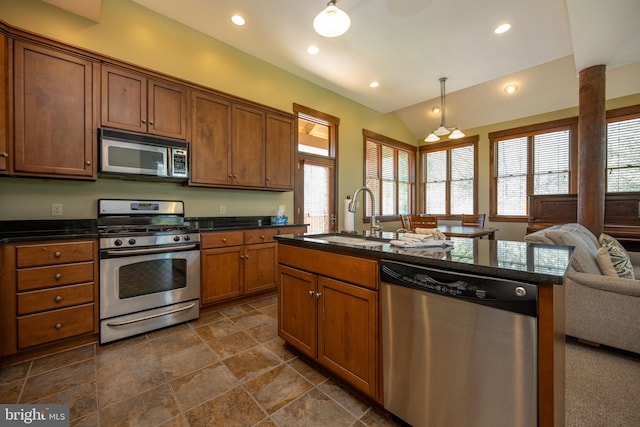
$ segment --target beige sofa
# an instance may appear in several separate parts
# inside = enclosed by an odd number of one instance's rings
[[[640,353],[640,253],[628,252],[633,268],[634,279],[622,278],[603,274],[599,265],[603,265],[602,257],[599,264],[596,254],[601,246],[597,238],[586,228],[578,224],[563,224],[538,231],[526,236],[525,241],[530,242],[574,246],[574,254],[565,278],[566,294],[566,335],[632,352]]]

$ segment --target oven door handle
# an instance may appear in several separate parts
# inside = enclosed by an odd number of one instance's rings
[[[163,253],[171,251],[182,251],[196,249],[198,245],[194,244],[188,245],[165,246],[156,248],[133,249],[125,250],[109,250],[105,251],[106,255],[117,256],[135,255],[146,254]]]
[[[197,303],[193,303],[187,306],[175,309],[165,312],[159,313],[138,318],[126,321],[116,322],[107,322],[107,326],[124,326],[130,324],[155,318],[180,312],[188,310],[194,307]]]

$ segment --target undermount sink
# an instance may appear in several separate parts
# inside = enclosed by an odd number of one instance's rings
[[[353,237],[349,237],[334,235],[328,236],[320,236],[316,239],[320,240],[333,243],[339,243],[359,246],[370,247],[376,247],[383,246],[384,242],[373,240],[366,240],[362,238]]]

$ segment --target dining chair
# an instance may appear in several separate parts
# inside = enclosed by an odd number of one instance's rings
[[[463,226],[467,226],[484,227],[485,218],[485,214],[471,215],[467,215],[463,214],[462,217],[461,225]]]
[[[417,228],[437,228],[438,224],[438,218],[435,216],[410,215],[409,220],[409,225],[411,230],[415,230]]]
[[[404,230],[408,231],[411,230],[409,215],[400,215],[401,225],[402,225],[401,229]]]

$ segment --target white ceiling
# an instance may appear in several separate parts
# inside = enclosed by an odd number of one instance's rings
[[[578,93],[577,73],[590,65],[606,64],[608,71],[625,66],[640,69],[640,0],[339,0],[336,5],[349,14],[352,23],[348,33],[336,38],[324,38],[315,33],[312,26],[313,17],[326,6],[326,0],[131,0],[139,4],[379,112],[397,112],[417,138],[424,137],[441,119],[430,112],[431,107],[439,104],[439,77],[447,76],[447,123],[464,129],[577,105]],[[508,81],[520,84],[519,101],[506,100],[502,88]],[[101,0],[44,0],[59,7],[91,3],[100,7]],[[617,89],[616,97],[640,92],[640,77],[630,85]],[[512,30],[503,35],[495,35],[492,30],[502,22],[512,23]],[[248,23],[238,28],[230,22],[230,16],[237,13],[243,15]],[[310,43],[320,48],[318,55],[310,55],[305,51]],[[381,85],[373,90],[368,84],[375,79]]]

